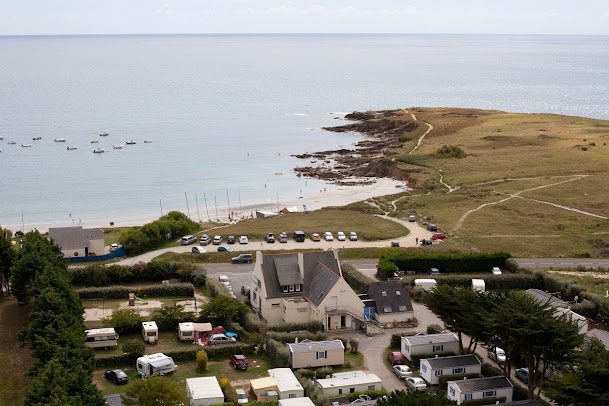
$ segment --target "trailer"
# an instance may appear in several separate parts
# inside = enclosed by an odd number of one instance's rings
[[[102,348],[117,347],[117,341],[119,337],[118,333],[116,333],[114,328],[101,328],[99,329],[93,329],[85,330],[85,346],[92,348]]]
[[[173,372],[177,367],[172,358],[162,353],[153,353],[155,354],[145,355],[138,358],[136,362],[136,367],[138,374],[144,378],[155,376],[162,376]]]
[[[157,342],[159,338],[158,332],[158,328],[156,322],[152,321],[147,322],[142,322],[142,334],[144,341],[148,343],[153,344]]]

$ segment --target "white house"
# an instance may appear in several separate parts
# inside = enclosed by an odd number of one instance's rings
[[[375,302],[374,317],[381,323],[387,323],[402,322],[414,317],[413,308],[409,292],[404,287],[400,281],[384,281],[382,282],[376,282],[371,284],[368,289],[368,297]]]
[[[277,387],[277,391],[279,395],[279,399],[299,398],[304,396],[304,389],[290,368],[276,368],[268,370],[269,376],[274,379]]]
[[[321,390],[324,396],[328,397],[331,396],[345,395],[351,393],[379,390],[383,388],[381,379],[376,374],[368,374],[362,371],[349,371],[351,372],[334,373],[331,378],[319,379],[316,380],[316,384]]]
[[[459,353],[459,341],[457,337],[454,333],[441,333],[437,334],[430,334],[411,336],[403,336],[401,340],[401,351],[408,360],[412,360],[412,356],[445,352]]]
[[[222,390],[216,377],[199,377],[197,378],[192,378],[186,379],[186,390],[190,406],[199,406],[220,404],[224,402],[224,395]]]
[[[253,278],[253,286],[250,292],[250,301],[253,309],[270,325],[277,325],[283,323],[299,323],[313,321],[320,321],[326,330],[351,329],[358,329],[365,326],[364,311],[364,303],[346,282],[343,277],[337,253],[332,251],[268,255],[257,252]]]
[[[440,383],[440,378],[444,376],[474,374],[481,374],[481,361],[473,354],[469,354],[467,355],[461,355],[445,357],[441,357],[422,359],[420,361],[420,376],[431,385],[436,385]]]
[[[279,402],[279,406],[315,406],[315,405],[309,397],[299,397],[301,398],[280,399]]]
[[[85,229],[81,226],[75,226],[71,227],[65,227],[49,228],[49,236],[55,244],[59,246],[65,258],[76,257],[84,257],[92,255],[105,255],[104,242],[104,231],[98,228]]]
[[[490,405],[495,404],[498,399],[505,399],[504,402],[511,402],[513,394],[513,387],[509,379],[503,376],[490,377],[460,380],[456,381],[449,381],[447,384],[447,399],[456,401],[459,406],[466,401],[471,400],[488,399]]]

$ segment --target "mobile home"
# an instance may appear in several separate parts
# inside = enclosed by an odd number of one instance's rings
[[[301,368],[320,367],[325,366],[342,365],[345,363],[344,350],[344,346],[341,340],[316,341],[306,340],[296,343],[290,343],[286,344],[288,348],[290,365],[293,369]]]
[[[158,333],[158,328],[156,322],[152,321],[147,322],[142,322],[142,335],[144,340],[148,343],[153,344],[157,342],[159,338]]]
[[[269,376],[275,380],[279,397],[279,399],[284,399],[302,397],[304,396],[304,389],[290,368],[277,368],[268,370]]]
[[[101,348],[116,347],[119,336],[116,332],[114,328],[102,328],[96,329],[85,330],[85,345],[90,348]]]
[[[176,366],[172,358],[160,353],[155,353],[153,354],[145,355],[137,359],[136,364],[136,368],[139,374],[143,377],[161,376],[175,371]]]
[[[460,405],[472,400],[487,400],[489,405],[494,404],[500,400],[507,403],[512,401],[513,391],[513,386],[509,380],[504,376],[490,377],[452,381],[447,382],[447,398],[456,402]]]
[[[250,380],[251,389],[255,396],[257,400],[263,401],[270,400],[278,400],[279,398],[277,384],[274,378],[269,376],[270,377],[259,378]]]
[[[455,356],[420,359],[420,376],[431,385],[436,385],[440,383],[440,378],[443,376],[448,376],[472,374],[481,374],[481,361],[473,354]]]
[[[311,400],[309,397],[301,397],[299,398],[295,398],[285,399],[279,400],[279,406],[315,406],[315,405]]]
[[[201,406],[221,404],[224,402],[224,395],[216,377],[200,377],[196,378],[192,378],[186,379],[186,390],[190,406]]]
[[[211,323],[201,323],[186,322],[182,323],[179,323],[178,330],[178,335],[180,340],[185,341],[193,341],[197,340],[201,337],[206,336],[212,332],[212,327]]]
[[[457,337],[454,333],[441,333],[437,334],[429,334],[413,336],[403,336],[401,340],[401,351],[408,360],[412,360],[412,356],[423,354],[444,353],[448,352],[457,354],[460,350],[459,345],[459,341]]]
[[[321,390],[324,396],[328,397],[333,396],[345,395],[351,393],[371,391],[382,389],[382,381],[376,374],[368,374],[362,371],[350,371],[352,372],[334,373],[331,378],[319,379],[316,380],[316,384]]]
[[[481,292],[485,292],[485,281],[482,279],[471,279],[472,289]]]

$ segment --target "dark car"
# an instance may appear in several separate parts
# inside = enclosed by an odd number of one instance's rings
[[[431,245],[433,244],[433,240],[429,239],[423,239],[420,241],[421,245]]]
[[[233,355],[230,360],[230,365],[234,368],[236,369],[247,370],[248,366],[248,362],[245,356],[243,355]]]
[[[115,384],[126,384],[128,381],[128,377],[124,371],[120,369],[116,369],[114,370],[106,370],[104,374],[104,377],[109,380]]]
[[[391,243],[391,247],[398,247],[400,246],[399,241],[392,241]]]
[[[439,275],[440,273],[440,271],[436,268],[431,268],[427,273],[430,275]]]
[[[253,263],[253,258],[252,254],[241,254],[236,257],[233,257],[231,260],[233,264],[246,263]]]
[[[231,235],[227,237],[227,243],[230,244],[235,244],[236,242],[236,237],[232,235]]]
[[[436,224],[432,224],[430,223],[428,224],[427,225],[427,230],[430,231],[434,232],[438,231],[438,228]]]
[[[265,237],[265,241],[268,243],[275,243],[275,238],[273,234],[274,233],[267,233],[267,235]]]
[[[229,247],[220,246],[217,248],[217,252],[230,252],[233,250]]]
[[[297,242],[304,242],[305,240],[305,233],[302,231],[295,231],[293,235],[294,240]]]
[[[526,383],[528,383],[528,380],[529,372],[528,368],[519,368],[515,370],[515,376],[522,381]]]

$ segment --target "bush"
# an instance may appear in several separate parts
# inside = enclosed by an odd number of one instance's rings
[[[444,145],[436,151],[435,155],[441,158],[454,158],[458,159],[465,158],[467,155],[461,147],[452,145]]]
[[[326,334],[321,332],[315,333],[311,333],[307,331],[290,333],[273,331],[268,331],[267,336],[276,341],[283,343],[292,343],[296,341],[296,340],[301,341],[307,339],[313,341],[322,341],[328,338]]]
[[[238,403],[238,396],[235,389],[232,386],[229,379],[227,377],[223,377],[219,379],[219,384],[224,394],[226,401],[235,404],[236,406]]]
[[[246,330],[250,332],[258,332],[262,333],[266,332],[267,326],[264,322],[260,320],[260,319],[256,313],[249,311],[244,317],[241,323]]]
[[[436,334],[441,333],[441,332],[443,329],[440,325],[436,324],[432,324],[428,325],[426,330],[427,334]]]
[[[112,315],[101,320],[105,327],[113,327],[119,334],[136,333],[140,333],[142,328],[141,324],[144,320],[140,314],[131,309],[116,310]]]
[[[265,343],[266,348],[266,352],[270,360],[271,365],[275,368],[289,367],[289,352],[285,344],[274,340],[268,337]]]
[[[349,340],[350,351],[353,353],[358,353],[359,343],[360,342],[356,339],[352,338]]]
[[[194,320],[196,316],[194,312],[186,311],[184,310],[184,306],[180,305],[172,306],[164,305],[160,308],[153,310],[151,317],[157,324],[159,330],[163,331],[176,330],[179,323],[186,322]]]
[[[126,354],[135,359],[144,355],[145,351],[145,347],[144,343],[136,341],[129,341],[121,345],[122,352]]]
[[[347,263],[341,263],[341,269],[344,277],[346,281],[353,290],[357,293],[367,293],[370,284],[374,283],[374,280],[364,275],[356,269],[351,265]]]
[[[311,380],[300,376],[299,381],[303,387],[305,397],[309,397],[313,403],[317,406],[330,406],[330,402],[323,394],[318,386],[314,384],[315,383]]]
[[[478,378],[482,377],[482,375],[477,373],[471,373],[467,374],[459,374],[447,375],[439,377],[439,387],[443,389],[446,389],[448,380],[449,381],[458,380],[462,380],[465,378],[469,379]]]
[[[412,336],[416,334],[416,332],[405,332],[403,333],[395,333],[391,335],[390,346],[391,350],[401,350],[401,338],[405,336]]]
[[[481,372],[482,376],[486,377],[499,376],[503,375],[503,371],[497,367],[491,364],[487,363],[483,363],[481,366]]]
[[[251,402],[250,403],[249,401],[248,406],[278,406],[279,402],[280,401],[274,400],[262,401],[256,400]]]
[[[362,392],[358,392],[346,394],[346,396],[350,402],[352,402],[360,397],[361,395],[368,396],[373,399],[376,399],[382,397],[382,396],[387,394],[386,390],[381,389],[381,390],[368,391]]]
[[[238,300],[223,296],[217,296],[212,299],[202,307],[199,316],[199,322],[209,322],[213,325],[222,325],[233,322],[239,323],[244,319],[246,314],[250,311],[246,305]]]
[[[318,321],[309,321],[311,322],[295,323],[283,323],[279,325],[275,326],[268,326],[269,330],[274,331],[281,331],[285,332],[300,331],[304,330],[308,331],[312,333],[320,332],[323,328],[323,324]]]
[[[201,373],[207,371],[208,362],[208,358],[207,354],[205,350],[199,350],[197,353],[196,357],[197,365],[197,371]]]
[[[378,279],[384,280],[395,276],[399,271],[399,269],[397,265],[391,261],[381,257],[377,265],[377,270],[376,275]]]
[[[78,294],[81,299],[97,299],[101,298],[108,299],[128,299],[129,293],[134,293],[138,296],[145,297],[194,297],[194,286],[190,283],[175,283],[167,285],[153,285],[141,287],[116,286],[83,288],[77,290]]]

